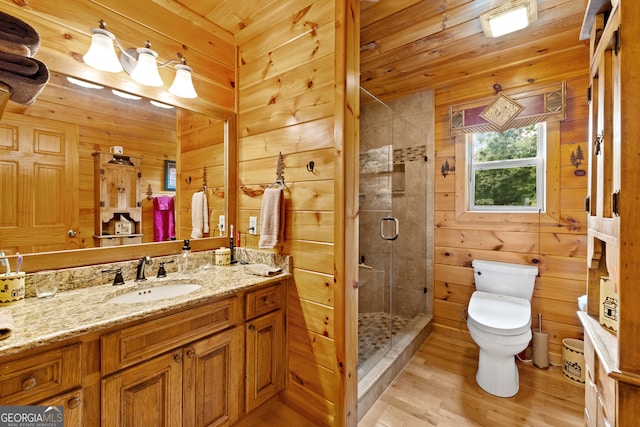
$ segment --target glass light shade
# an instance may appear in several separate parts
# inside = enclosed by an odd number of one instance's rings
[[[85,63],[95,69],[107,72],[119,72],[123,70],[122,66],[116,55],[114,44],[115,36],[108,31],[100,28],[91,28],[92,36],[92,41],[89,49],[83,57]]]
[[[157,53],[149,48],[137,48],[138,57],[136,66],[135,67],[131,74],[131,78],[138,83],[147,86],[151,86],[158,87],[164,84],[159,74],[159,73],[156,61]]]
[[[173,83],[169,89],[170,93],[178,97],[185,98],[195,98],[198,96],[193,85],[192,78],[192,68],[182,64],[175,65],[176,71],[176,75]]]
[[[497,16],[488,21],[492,31],[493,37],[497,37],[522,29],[527,27],[529,23],[527,11],[526,7],[523,7],[516,9]]]

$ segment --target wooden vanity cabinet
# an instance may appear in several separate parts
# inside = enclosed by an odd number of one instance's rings
[[[61,348],[47,351],[34,355],[18,358],[11,358],[0,363],[0,406],[8,406],[41,405],[64,406],[65,410],[65,427],[82,426],[82,381],[81,344],[74,344]]]
[[[242,329],[237,327],[242,321],[239,298],[233,297],[110,333],[102,337],[102,426],[228,426],[238,421],[241,393],[242,344]]]
[[[283,389],[285,378],[285,341],[284,326],[285,286],[281,282],[246,294],[246,299],[245,347],[246,359],[245,403],[247,412],[251,411]]]
[[[114,246],[130,244],[137,244],[142,242],[142,227],[141,223],[142,215],[141,184],[142,158],[137,157],[98,152],[94,153],[95,183],[94,189],[95,197],[95,234],[96,246]]]

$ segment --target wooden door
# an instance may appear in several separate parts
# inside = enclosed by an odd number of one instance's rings
[[[250,411],[284,388],[284,341],[283,318],[281,309],[257,318],[247,322],[246,327],[246,353],[247,357],[246,364],[246,411]]]
[[[69,234],[70,230],[79,231],[79,170],[78,127],[67,123],[9,113],[5,113],[0,124],[0,192],[1,196],[0,211],[0,250],[9,253],[21,252],[26,253],[72,249],[83,247],[81,239]]]
[[[162,355],[142,364],[127,369],[119,373],[102,380],[102,396],[101,425],[113,427],[150,427],[176,427],[182,425],[182,349]]]
[[[240,385],[242,361],[241,344],[241,329],[235,328],[199,341],[185,348],[184,379],[184,425],[197,427],[210,426],[226,426],[231,425],[237,421],[239,416],[239,402],[241,395]]]

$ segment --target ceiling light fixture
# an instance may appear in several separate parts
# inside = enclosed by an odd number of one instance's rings
[[[115,72],[126,71],[135,82],[146,86],[159,87],[164,85],[159,73],[158,69],[173,64],[176,71],[176,76],[169,90],[173,95],[184,98],[196,98],[197,94],[192,81],[192,68],[187,66],[185,58],[170,60],[164,63],[157,62],[158,53],[150,48],[150,41],[146,42],[144,47],[133,49],[124,49],[115,35],[106,29],[104,21],[100,20],[99,28],[91,28],[92,42],[87,52],[83,57],[85,63],[95,69],[107,72]],[[116,44],[121,53],[118,59],[115,49]]]
[[[484,33],[488,37],[498,37],[525,28],[530,24],[537,19],[537,0],[514,0],[502,6],[480,15],[480,19]]]

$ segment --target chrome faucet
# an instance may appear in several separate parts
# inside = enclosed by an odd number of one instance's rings
[[[145,264],[147,265],[151,265],[152,263],[152,259],[148,256],[144,256],[146,257],[141,258],[138,262],[135,281],[137,282],[146,280],[145,273]]]

